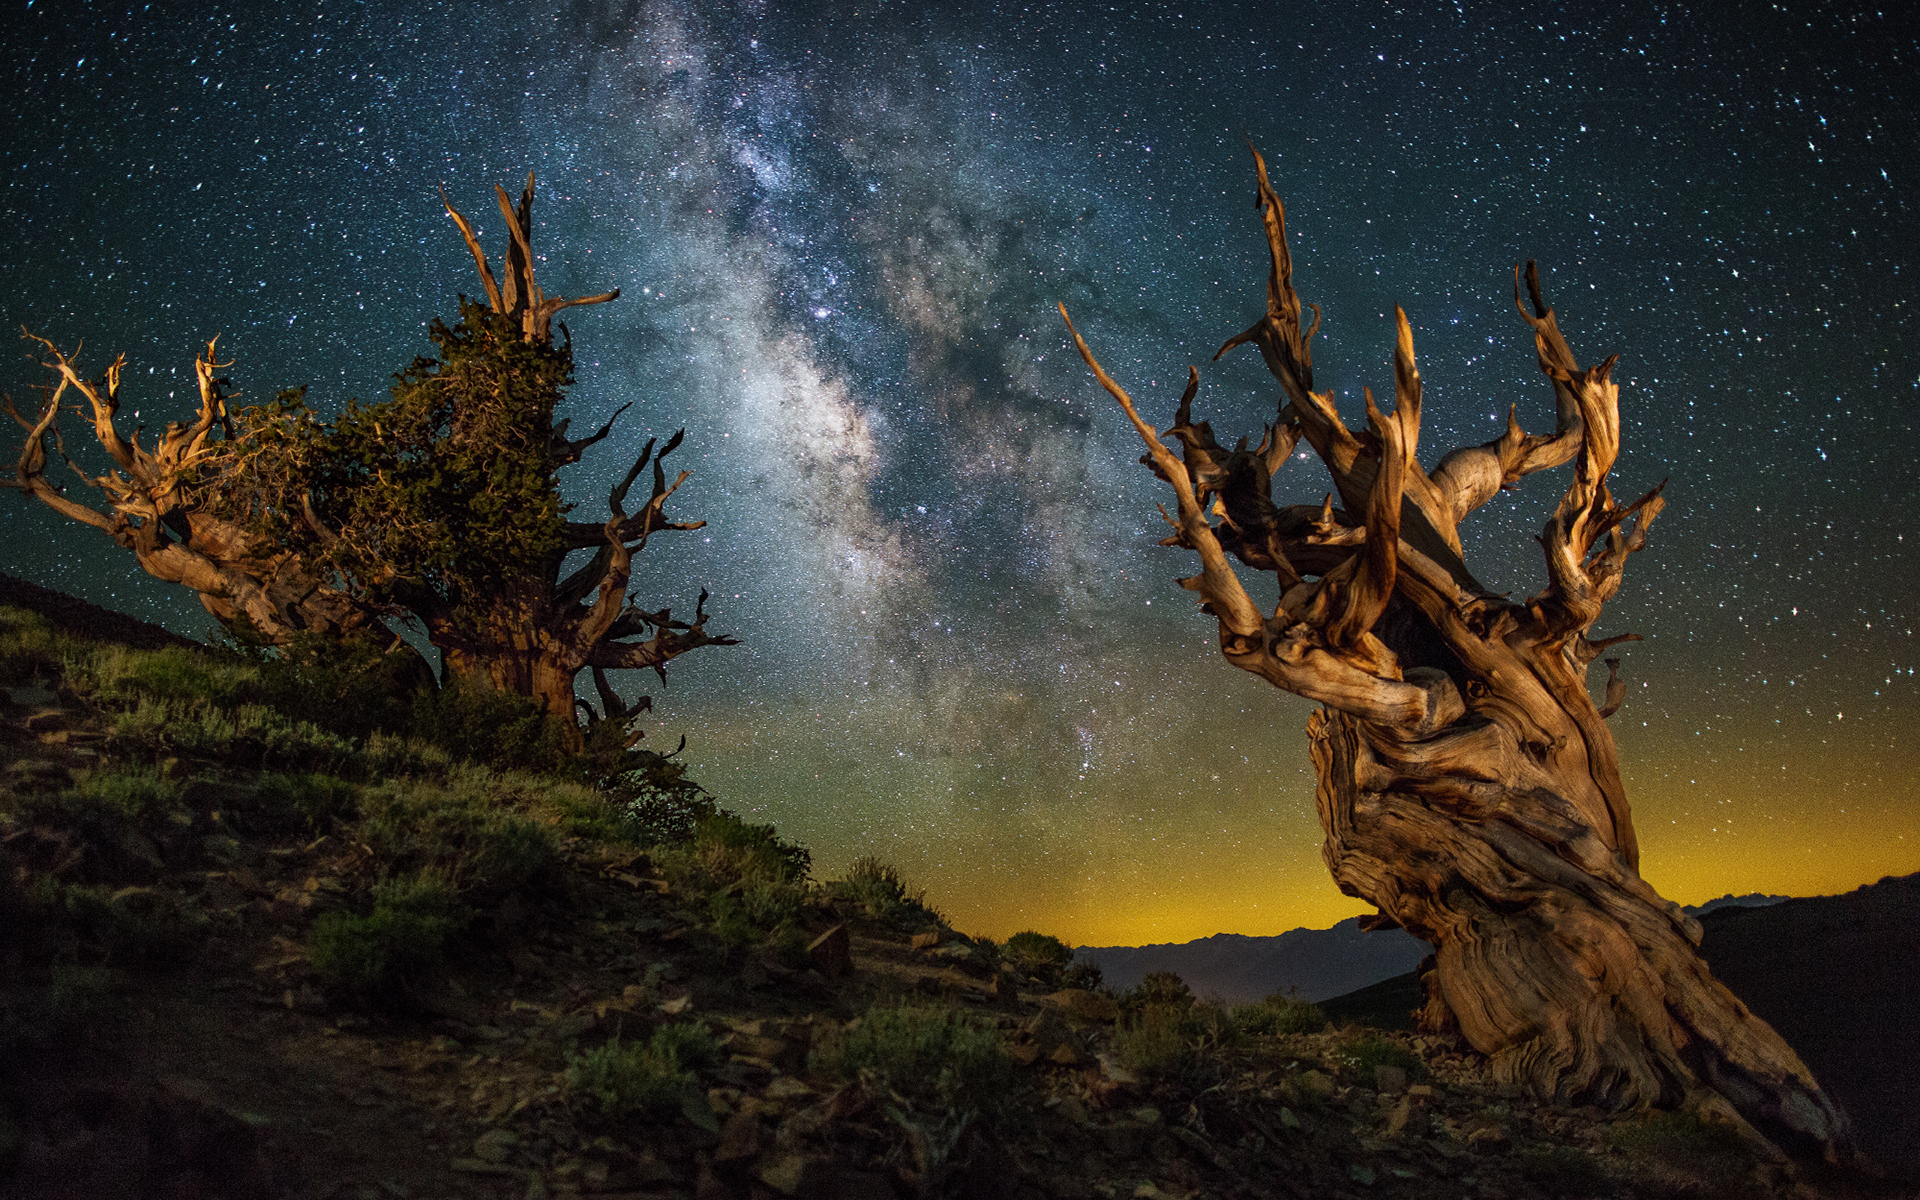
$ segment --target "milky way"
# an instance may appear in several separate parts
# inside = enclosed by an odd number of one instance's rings
[[[1072,353],[1052,305],[1063,300],[1108,367],[1164,422],[1190,362],[1203,365],[1200,408],[1224,434],[1272,419],[1275,389],[1250,351],[1206,366],[1217,346],[1260,314],[1265,266],[1245,139],[1264,149],[1289,212],[1299,290],[1326,313],[1315,364],[1352,414],[1362,384],[1390,387],[1391,305],[1410,313],[1427,391],[1423,458],[1497,435],[1511,403],[1531,430],[1550,426],[1552,401],[1511,298],[1513,264],[1533,257],[1582,361],[1620,352],[1625,439],[1617,492],[1669,478],[1669,507],[1600,630],[1646,635],[1626,653],[1631,701],[1614,721],[1652,881],[1682,902],[1730,891],[1829,891],[1920,867],[1920,785],[1915,784],[1915,425],[1913,148],[1920,59],[1910,29],[1870,10],[1792,5],[1739,20],[1662,4],[1571,22],[1517,7],[1384,7],[967,5],[385,4],[307,5],[9,6],[1,316],[104,364],[125,350],[132,401],[153,422],[185,411],[194,347],[216,333],[252,397],[304,382],[321,408],[379,395],[474,279],[437,187],[500,243],[490,188],[539,175],[535,241],[549,292],[623,291],[617,304],[574,312],[577,425],[635,405],[567,486],[589,508],[646,437],[688,429],[673,516],[709,527],[649,546],[638,589],[650,608],[713,591],[712,624],[744,645],[688,655],[656,682],[654,742],[676,742],[721,801],[806,840],[829,872],[869,850],[895,862],[962,926],[1001,935],[1032,925],[1089,944],[1277,931],[1361,911],[1325,878],[1302,728],[1308,706],[1226,666],[1178,578],[1185,555],[1159,547],[1158,492],[1133,434]],[[196,634],[206,626],[191,597],[141,575],[126,554],[13,498],[0,567]],[[1565,481],[1535,476],[1463,530],[1478,575],[1519,595],[1543,584],[1536,534]],[[1303,459],[1275,480],[1283,503],[1320,499],[1326,476]],[[2,381],[16,395],[38,380],[24,352]]]

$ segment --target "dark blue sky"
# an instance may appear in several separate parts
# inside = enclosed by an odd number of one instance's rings
[[[1511,300],[1511,266],[1534,257],[1578,355],[1622,354],[1622,494],[1669,477],[1669,507],[1600,630],[1648,635],[1626,655],[1632,700],[1615,721],[1653,882],[1684,902],[1728,890],[1825,891],[1920,867],[1915,761],[1915,422],[1913,153],[1920,57],[1910,25],[1861,7],[1624,5],[1575,19],[1510,5],[984,5],[384,4],[6,6],[0,315],[104,365],[125,350],[133,404],[156,423],[186,411],[194,347],[216,332],[253,397],[304,382],[321,407],[378,396],[474,279],[437,187],[501,244],[490,188],[539,173],[536,243],[550,292],[624,291],[617,304],[574,312],[578,423],[636,404],[571,486],[590,505],[644,437],[688,426],[677,515],[711,527],[647,551],[646,603],[686,605],[707,585],[720,628],[746,644],[683,658],[656,696],[657,738],[687,733],[698,776],[728,804],[780,822],[832,868],[869,849],[894,860],[962,924],[1000,935],[1031,925],[1095,944],[1280,930],[1357,911],[1324,876],[1302,728],[1307,706],[1225,666],[1183,592],[1181,553],[1156,548],[1158,493],[1132,433],[1068,349],[1052,305],[1063,299],[1107,366],[1164,422],[1189,362],[1203,364],[1202,410],[1225,434],[1271,416],[1274,389],[1251,353],[1205,367],[1214,349],[1261,311],[1264,264],[1244,136],[1263,147],[1289,212],[1300,293],[1326,310],[1315,363],[1353,413],[1361,384],[1387,385],[1393,303],[1408,309],[1428,390],[1423,460],[1496,435],[1509,402],[1541,429],[1552,405]],[[0,568],[198,633],[206,624],[190,597],[144,577],[117,547],[12,499]],[[1470,524],[1469,557],[1487,584],[1523,593],[1544,580],[1534,537],[1564,481],[1537,476]],[[1318,500],[1325,476],[1307,460],[1276,481],[1283,500]],[[24,346],[0,384],[20,396],[40,378]]]

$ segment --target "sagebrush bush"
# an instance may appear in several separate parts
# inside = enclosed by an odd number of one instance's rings
[[[113,644],[96,644],[65,662],[68,685],[84,696],[118,707],[133,707],[143,700],[177,703],[225,706],[242,703],[258,690],[259,673],[253,666],[183,646],[170,646],[155,650],[141,650]]]
[[[1218,1052],[1239,1042],[1242,1031],[1230,1009],[1192,1001],[1189,995],[1185,1003],[1158,1001],[1143,1004],[1116,1024],[1112,1046],[1123,1062],[1135,1071],[1153,1077],[1192,1080],[1218,1064]]]
[[[828,893],[835,899],[863,905],[871,916],[881,920],[914,921],[926,918],[940,919],[937,911],[926,902],[924,889],[909,886],[894,866],[871,855],[855,858],[845,878],[827,884]]]
[[[318,832],[336,819],[350,819],[354,812],[357,789],[353,784],[336,776],[317,773],[282,774],[269,772],[259,775],[254,788],[268,816],[294,822],[310,832]]]
[[[391,870],[417,872],[431,870],[461,889],[502,893],[520,888],[548,870],[556,858],[549,828],[513,807],[535,802],[539,781],[500,775],[478,768],[455,769],[443,783],[415,780],[395,780],[369,787],[361,796],[356,834]]]
[[[1002,959],[1019,971],[1049,984],[1059,984],[1064,968],[1072,961],[1073,951],[1057,938],[1030,930],[1016,933],[1009,937],[1002,948]]]
[[[1697,1189],[1688,1189],[1686,1194],[1699,1196],[1703,1200],[1735,1200],[1748,1194],[1753,1154],[1733,1127],[1686,1113],[1656,1111],[1610,1125],[1605,1136],[1609,1145],[1631,1161],[1656,1163],[1668,1169],[1692,1175],[1698,1182]]]
[[[607,1116],[618,1119],[641,1112],[664,1113],[678,1109],[696,1084],[694,1069],[718,1058],[719,1044],[699,1022],[680,1022],[657,1027],[646,1043],[626,1043],[618,1036],[587,1053],[572,1055],[565,1073],[569,1089],[592,1099]]]
[[[39,875],[25,891],[25,901],[40,948],[55,947],[57,956],[118,969],[152,969],[172,966],[187,958],[205,933],[209,921],[194,901],[168,890],[139,886],[114,889],[103,886],[63,882]]]
[[[0,606],[0,686],[15,687],[64,677],[64,661],[86,654],[88,647],[84,642],[61,631],[44,617],[29,610]]]
[[[137,823],[147,823],[163,818],[180,804],[181,785],[148,765],[123,765],[87,771],[59,800],[63,806],[78,814],[97,809],[105,809]]]
[[[1318,1032],[1327,1026],[1327,1017],[1319,1006],[1303,1000],[1294,994],[1276,992],[1258,1004],[1244,1006],[1235,1010],[1236,1018],[1246,1032],[1265,1035],[1302,1034]]]
[[[1105,986],[1103,972],[1098,963],[1090,960],[1076,960],[1068,965],[1062,973],[1061,982],[1062,987],[1096,991],[1103,990]]]
[[[1013,1069],[992,1024],[959,1010],[902,1005],[875,1005],[849,1027],[816,1045],[812,1060],[814,1068],[841,1079],[866,1079],[882,1094],[895,1093],[926,1109],[993,1116],[993,1102],[1002,1096],[1013,1080]]]
[[[1368,1080],[1379,1066],[1388,1065],[1404,1069],[1412,1080],[1426,1079],[1429,1073],[1424,1061],[1407,1047],[1399,1042],[1377,1034],[1369,1034],[1348,1043],[1338,1053],[1342,1062]]]
[[[375,887],[372,911],[365,915],[342,912],[324,913],[309,930],[307,949],[309,963],[323,984],[367,999],[387,998],[416,984],[442,964],[447,942],[465,920],[466,909],[457,892],[444,878],[420,874],[386,882]]]
[[[1140,984],[1124,993],[1119,1000],[1123,1011],[1137,1011],[1153,1006],[1185,1008],[1196,1002],[1190,989],[1177,973],[1166,971],[1156,971],[1146,974]]]

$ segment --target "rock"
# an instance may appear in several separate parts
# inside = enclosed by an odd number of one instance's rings
[[[492,1163],[476,1158],[454,1158],[450,1164],[452,1170],[459,1173],[502,1176],[515,1174],[512,1168],[502,1164]]]
[[[759,1181],[780,1194],[790,1196],[805,1190],[808,1194],[825,1193],[828,1182],[825,1177],[828,1172],[827,1163],[790,1153],[774,1159],[760,1169],[757,1175]]]
[[[1135,1120],[1144,1125],[1158,1125],[1162,1120],[1162,1115],[1159,1109],[1151,1106],[1142,1106],[1131,1111],[1129,1115]]]
[[[1406,1090],[1408,1082],[1407,1074],[1404,1068],[1392,1065],[1379,1065],[1375,1072],[1375,1083],[1377,1092],[1387,1095],[1397,1095]]]
[[[1023,1042],[1007,1046],[1005,1051],[1008,1057],[1018,1065],[1027,1066],[1037,1062],[1042,1056],[1041,1047],[1035,1042]]]
[[[1431,1119],[1426,1107],[1417,1104],[1410,1095],[1402,1095],[1389,1114],[1385,1131],[1390,1137],[1408,1133],[1413,1136],[1424,1136],[1429,1132]]]
[[[1118,1004],[1110,997],[1083,989],[1063,989],[1044,997],[1043,1002],[1083,1021],[1111,1022],[1117,1020],[1119,1013]]]
[[[850,935],[844,923],[835,926],[819,936],[807,948],[807,955],[811,966],[829,980],[839,978],[851,969]]]
[[[917,950],[932,949],[940,944],[941,934],[937,931],[929,931],[914,935],[911,941],[912,949]]]
[[[764,1094],[767,1099],[778,1101],[796,1100],[814,1095],[816,1090],[799,1079],[789,1076],[781,1076],[773,1080],[765,1090]]]
[[[1098,1062],[1103,1075],[1114,1084],[1128,1086],[1138,1085],[1140,1081],[1138,1076],[1121,1064],[1116,1056],[1109,1052],[1103,1052],[1098,1055]]]
[[[1487,1154],[1501,1153],[1510,1148],[1510,1140],[1506,1131],[1498,1126],[1483,1126],[1472,1131],[1467,1138],[1468,1148],[1476,1153]]]
[[[1414,1084],[1407,1089],[1407,1093],[1417,1105],[1430,1106],[1435,1098],[1435,1092],[1432,1086],[1427,1084]]]
[[[719,1145],[714,1152],[714,1162],[727,1162],[753,1158],[760,1153],[762,1138],[762,1125],[756,1112],[744,1108],[728,1119],[721,1128]]]
[[[1298,1130],[1302,1128],[1301,1123],[1292,1109],[1284,1106],[1280,1109],[1280,1122],[1283,1127],[1290,1130]]]
[[[520,1143],[520,1138],[510,1130],[502,1129],[492,1129],[479,1136],[473,1143],[473,1156],[487,1163],[504,1163]]]

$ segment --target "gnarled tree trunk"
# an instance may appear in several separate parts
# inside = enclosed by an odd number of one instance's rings
[[[224,380],[212,341],[195,364],[201,407],[193,422],[170,422],[150,449],[142,445],[139,431],[127,439],[116,429],[124,356],[115,359],[103,377],[89,381],[73,360],[44,338],[31,337],[53,357],[44,364],[57,378],[39,412],[30,420],[6,401],[5,410],[28,431],[12,479],[0,479],[0,485],[15,488],[71,520],[94,527],[134,553],[141,567],[155,577],[195,589],[207,611],[226,626],[249,625],[254,634],[282,646],[301,633],[339,640],[385,632],[374,609],[336,587],[295,553],[214,513],[216,432],[230,433]],[[85,402],[97,440],[115,465],[105,475],[90,476],[66,454],[58,420],[69,390]],[[81,483],[106,499],[104,511],[73,499],[47,477],[49,442]]]
[[[1308,722],[1326,860],[1338,887],[1379,907],[1368,927],[1401,926],[1437,947],[1420,1021],[1424,1029],[1457,1031],[1507,1079],[1546,1099],[1615,1109],[1682,1106],[1741,1118],[1784,1150],[1831,1157],[1850,1151],[1847,1121],[1780,1037],[1711,976],[1698,951],[1701,926],[1640,878],[1638,845],[1607,719],[1626,692],[1612,658],[1604,703],[1590,699],[1586,670],[1615,639],[1587,637],[1662,504],[1658,488],[1628,505],[1616,504],[1606,481],[1619,449],[1618,390],[1609,377],[1615,360],[1580,369],[1542,297],[1532,263],[1525,274],[1531,305],[1514,292],[1558,401],[1555,432],[1529,437],[1512,417],[1500,439],[1448,453],[1430,474],[1416,460],[1422,390],[1406,315],[1398,310],[1394,409],[1384,413],[1366,393],[1367,428],[1348,429],[1328,393],[1314,393],[1309,329],[1302,330],[1281,206],[1257,153],[1258,196],[1272,259],[1266,315],[1220,349],[1255,343],[1284,391],[1279,417],[1257,449],[1224,449],[1190,411],[1199,375],[1193,370],[1172,429],[1184,452],[1176,458],[1074,331],[1081,354],[1147,443],[1146,464],[1173,487],[1179,508],[1168,543],[1199,552],[1201,573],[1183,582],[1218,620],[1222,650],[1231,663],[1325,706]],[[1487,592],[1467,570],[1457,529],[1467,515],[1528,473],[1573,463],[1573,478],[1542,535],[1549,585],[1521,604]],[[1304,439],[1331,473],[1340,504],[1275,506],[1270,477]],[[1270,616],[1253,604],[1234,561],[1277,576],[1282,599]]]

